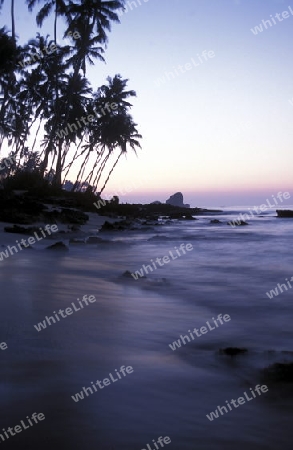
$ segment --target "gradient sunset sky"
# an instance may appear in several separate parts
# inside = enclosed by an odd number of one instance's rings
[[[133,185],[133,190],[125,195],[119,195],[121,202],[164,200],[177,191],[184,193],[184,201],[195,206],[219,206],[259,204],[279,191],[289,191],[293,199],[293,4],[280,0],[134,0],[126,2],[127,10],[121,17],[121,24],[113,24],[105,56],[106,64],[97,61],[95,66],[88,66],[87,75],[95,89],[105,82],[107,76],[119,73],[125,78],[129,78],[129,87],[138,93],[133,102],[132,114],[143,137],[137,158],[131,151],[118,165],[105,193],[110,194]],[[34,21],[39,5],[33,14],[29,13],[24,0],[16,0],[16,30],[22,44],[33,37],[38,30]],[[271,15],[275,23],[256,34],[251,31],[264,20],[269,20]],[[2,24],[11,27],[8,1],[1,14]],[[47,20],[41,30],[41,34],[52,33],[52,20]],[[275,15],[288,10],[288,16],[280,21]],[[214,55],[210,58],[201,56],[205,50]],[[60,38],[64,28],[60,22]]]

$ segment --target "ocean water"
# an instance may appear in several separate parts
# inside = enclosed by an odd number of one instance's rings
[[[293,276],[292,256],[293,232],[293,219],[278,219],[274,210],[252,217],[247,226],[233,228],[226,223],[244,211],[244,207],[224,208],[223,213],[201,216],[195,221],[176,221],[142,231],[98,233],[94,218],[86,229],[86,234],[102,237],[106,242],[96,245],[70,245],[68,253],[47,252],[44,248],[47,243],[36,244],[34,250],[25,250],[0,262],[1,296],[1,341],[7,342],[8,348],[0,351],[1,377],[1,395],[0,430],[15,426],[35,412],[45,414],[45,420],[2,442],[7,448],[61,448],[99,450],[157,450],[152,441],[169,435],[171,443],[164,446],[174,450],[248,449],[253,450],[291,450],[293,395],[289,385],[267,384],[269,391],[211,421],[206,415],[234,399],[262,384],[261,370],[276,362],[293,362],[292,335],[292,288],[269,299],[266,293]],[[38,332],[34,326],[57,311],[78,302],[85,295],[95,295],[96,301]],[[113,375],[123,366],[132,366],[133,372],[76,402],[71,397],[92,383]],[[173,351],[169,345],[193,329],[212,324],[219,314],[230,316],[231,320],[195,338]],[[146,278],[123,276],[126,270],[132,273],[169,254],[170,261],[146,274]],[[233,358],[220,353],[220,349],[231,346],[247,348],[248,352]],[[192,250],[182,254],[180,244],[192,244]],[[211,224],[209,220],[218,218],[223,223]]]

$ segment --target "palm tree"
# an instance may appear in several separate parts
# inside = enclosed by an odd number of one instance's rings
[[[14,4],[14,0],[11,0],[11,22],[12,38],[14,42],[15,44],[16,42],[15,25],[15,21]],[[0,0],[0,11],[3,5],[5,0]]]
[[[8,33],[7,29],[4,27],[0,29],[0,105],[1,103],[0,112],[0,120],[1,146],[5,137],[9,139],[8,144],[11,145],[15,142],[14,138],[17,140],[15,133],[16,120],[18,120],[17,116],[18,102],[16,98],[20,86],[17,80],[16,75],[19,69],[16,63],[22,52],[21,47],[18,47],[12,37]]]
[[[54,143],[53,145],[54,137],[58,124],[60,125],[59,102],[59,95],[60,85],[63,81],[58,77],[64,74],[58,64],[62,58],[62,68],[64,71],[67,67],[63,60],[64,56],[68,53],[68,46],[66,49],[62,48],[54,52],[53,57],[54,64],[53,62],[52,80],[54,80],[55,102],[55,111],[56,115],[51,128],[50,135],[46,137],[47,145],[45,152],[45,158],[41,166],[41,173],[44,175],[48,162],[49,155],[54,149]],[[67,11],[67,6],[66,4],[68,0],[43,0],[45,4],[38,13],[36,17],[37,26],[41,27],[45,19],[49,16],[52,11],[54,11],[54,42],[57,46],[57,22],[58,16],[64,16]],[[41,0],[26,0],[29,11],[32,11],[35,6]]]
[[[116,11],[124,9],[124,0],[82,0],[78,1],[68,0],[68,5],[66,13],[67,28],[65,32],[65,36],[72,32],[77,31],[82,38],[74,41],[73,55],[70,61],[74,70],[74,79],[82,68],[84,76],[86,72],[86,59],[91,64],[95,63],[93,58],[97,58],[102,61],[104,61],[103,55],[104,49],[108,41],[107,31],[111,31],[111,22],[120,23],[119,17]],[[69,98],[69,104],[71,99]]]
[[[136,97],[136,92],[133,90],[125,91],[126,87],[129,80],[127,79],[123,79],[120,74],[116,74],[113,78],[107,77],[108,85],[102,85],[98,90],[98,94],[100,101],[101,105],[107,103],[115,103],[118,107],[114,110],[118,113],[125,113],[128,109],[132,107],[132,104],[125,100],[131,97]]]
[[[3,122],[4,111],[7,104],[8,99],[12,92],[13,87],[16,79],[14,74],[16,70],[15,60],[19,54],[20,50],[16,46],[14,41],[10,35],[9,37],[8,31],[5,26],[0,29],[0,95],[2,96],[1,103],[2,103],[0,115],[0,122]]]
[[[65,160],[65,156],[63,159],[62,145],[64,140],[69,149],[70,143],[75,143],[77,139],[83,135],[84,131],[84,127],[80,127],[77,121],[78,118],[84,116],[88,100],[88,96],[92,93],[92,90],[87,79],[78,75],[78,79],[74,79],[74,75],[70,74],[68,77],[66,87],[60,98],[61,116],[61,123],[64,123],[64,118],[68,119],[68,123],[75,125],[74,133],[69,133],[69,135],[64,138],[58,140],[58,153],[56,166],[55,183],[57,186],[61,186],[61,180],[62,170]],[[71,92],[71,104],[67,105],[68,92]],[[78,125],[76,125],[76,121]]]
[[[115,11],[123,9],[124,7],[123,1],[111,0],[106,1],[98,0],[84,0],[80,1],[66,0],[44,0],[45,4],[39,12],[37,16],[37,23],[40,27],[44,20],[55,7],[54,37],[56,42],[56,30],[57,16],[62,15],[65,17],[67,24],[66,36],[70,32],[78,31],[82,38],[75,41],[72,57],[68,61],[73,67],[72,83],[68,87],[66,103],[67,107],[64,115],[60,116],[60,110],[64,108],[58,100],[58,80],[56,74],[56,102],[59,106],[56,112],[59,126],[63,123],[65,127],[70,117],[70,106],[72,103],[74,95],[74,87],[78,82],[79,72],[82,68],[84,75],[86,71],[86,61],[93,65],[94,57],[104,61],[102,54],[107,41],[107,31],[111,31],[111,22],[120,22],[118,15]],[[62,156],[62,144],[59,139],[58,145],[55,182],[61,184]],[[38,0],[26,0],[30,10],[38,3]],[[53,137],[49,142],[49,150],[53,145]],[[51,134],[56,134],[56,127],[53,126]],[[89,158],[85,157],[84,166]]]
[[[54,12],[54,40],[55,46],[57,43],[57,22],[58,16],[65,16],[67,9],[67,4],[68,0],[43,0],[44,6],[41,8],[36,17],[37,26],[41,27],[45,19],[50,15],[53,10]],[[30,12],[32,11],[36,4],[40,3],[40,0],[26,0],[27,5]]]
[[[140,146],[139,141],[141,137],[137,132],[136,125],[128,112],[132,105],[127,99],[136,95],[134,91],[126,88],[128,80],[123,78],[119,74],[110,79],[93,94],[88,81],[85,77],[87,64],[93,64],[96,59],[104,61],[104,53],[112,23],[119,23],[119,16],[117,12],[124,8],[124,0],[25,0],[31,12],[37,4],[44,3],[36,16],[37,25],[41,27],[44,21],[50,14],[54,12],[54,36],[53,43],[57,44],[57,19],[64,16],[66,23],[65,36],[71,33],[78,32],[82,39],[73,39],[70,46],[57,47],[56,51],[42,58],[38,57],[45,47],[50,47],[52,43],[49,38],[37,34],[36,38],[30,40],[24,48],[17,47],[15,40],[14,0],[11,0],[12,38],[5,29],[0,29],[0,99],[2,103],[0,111],[0,122],[9,145],[22,161],[28,159],[27,141],[33,126],[38,127],[33,146],[40,130],[44,130],[43,149],[43,159],[40,170],[43,175],[47,169],[50,156],[51,170],[55,168],[53,182],[61,187],[62,175],[65,165],[70,171],[71,164],[79,158],[83,158],[77,180],[82,179],[92,154],[96,152],[96,161],[81,186],[88,184],[95,178],[94,184],[98,184],[108,165],[111,158],[119,147],[119,153],[102,187],[103,191],[121,156],[126,153],[128,146],[134,150]],[[97,110],[102,111],[107,103],[116,105],[114,110],[101,113],[97,119],[68,133],[58,134],[58,128],[64,130],[68,125],[76,123],[83,116],[87,116]],[[76,153],[67,166],[69,153],[73,146],[77,146]],[[20,64],[20,58],[30,58],[29,65]],[[0,0],[0,9],[5,1]]]
[[[68,46],[57,49],[54,53],[48,54],[44,57],[38,57],[45,47],[51,47],[53,41],[49,40],[48,36],[44,37],[38,33],[35,39],[31,39],[25,47],[25,57],[30,56],[30,61],[29,72],[26,68],[22,70],[22,82],[24,86],[24,90],[31,99],[35,110],[35,121],[39,121],[39,130],[43,121],[43,123],[46,134],[44,142],[44,159],[40,169],[42,176],[47,168],[49,156],[54,150],[54,143],[57,126],[60,126],[60,115],[59,98],[61,94],[61,89],[65,90],[68,78],[66,71],[68,64],[65,59],[69,54],[70,50]]]
[[[88,114],[94,114],[94,111],[103,111],[99,119],[91,123],[88,128],[88,141],[83,147],[89,151],[86,155],[83,166],[87,163],[91,152],[97,149],[97,158],[91,170],[85,179],[90,184],[98,167],[94,180],[94,185],[98,184],[103,173],[106,165],[114,149],[117,144],[119,125],[121,121],[121,117],[125,116],[132,105],[126,100],[130,97],[137,96],[134,90],[126,90],[128,80],[122,78],[120,74],[116,74],[113,78],[107,77],[107,84],[103,85],[97,90],[88,106]],[[109,111],[105,107],[106,104],[115,104],[115,109]],[[83,173],[80,169],[73,191],[79,181],[79,176]],[[118,129],[115,130],[116,124]]]
[[[100,191],[100,196],[105,188],[110,178],[122,155],[127,153],[127,145],[129,145],[136,154],[136,147],[141,148],[141,146],[138,140],[143,137],[138,133],[136,128],[137,124],[134,123],[132,117],[127,114],[120,114],[119,116],[115,116],[112,126],[112,131],[113,147],[120,147],[120,152],[109,173],[105,181],[103,186]]]
[[[111,31],[111,21],[120,23],[119,17],[116,11],[124,9],[124,0],[110,0],[106,1],[98,0],[85,0],[77,2],[72,0],[69,0],[66,17],[68,27],[65,32],[65,36],[72,32],[77,31],[82,38],[75,40],[73,55],[70,61],[74,70],[73,79],[76,79],[81,68],[85,76],[86,70],[86,63],[87,59],[90,64],[94,64],[94,59],[98,59],[104,61],[102,54],[104,53],[104,48],[107,42],[107,31]],[[83,164],[84,169],[92,149],[90,147]],[[71,104],[71,92],[69,92],[68,99],[68,104]],[[75,182],[74,189],[77,185]],[[78,177],[82,173],[79,172]],[[69,112],[68,113],[66,119],[68,118]]]
[[[69,0],[66,18],[68,27],[65,33],[66,36],[69,32],[78,31],[83,38],[75,41],[76,57],[75,71],[78,72],[82,66],[85,70],[85,63],[86,57],[90,54],[90,50],[98,44],[104,46],[108,43],[107,32],[111,32],[111,22],[120,23],[119,16],[117,13],[118,10],[125,9],[124,4],[124,0],[109,0],[105,1],[101,0],[83,0],[78,2],[71,0]],[[98,49],[97,52],[101,51],[103,54],[103,50]],[[101,59],[101,55],[96,56]]]

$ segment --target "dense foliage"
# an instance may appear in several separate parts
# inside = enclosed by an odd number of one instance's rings
[[[140,147],[139,141],[141,137],[129,112],[132,105],[128,100],[136,95],[135,91],[127,89],[127,79],[123,79],[120,74],[107,78],[106,84],[94,89],[86,77],[86,64],[94,64],[96,60],[103,61],[107,42],[112,23],[119,23],[119,10],[124,10],[124,1],[108,0],[25,0],[30,12],[40,3],[44,3],[36,16],[37,27],[42,27],[44,20],[52,14],[54,18],[53,38],[38,33],[24,45],[19,45],[15,30],[14,7],[14,0],[10,0],[11,4],[11,33],[6,27],[0,28],[0,152],[9,148],[10,164],[1,165],[0,176],[1,180],[17,175],[22,170],[37,173],[55,187],[60,188],[66,181],[73,169],[78,172],[76,178],[72,184],[72,190],[89,190],[102,193],[121,156],[127,152],[129,148],[135,151]],[[63,24],[63,39],[70,43],[62,46],[57,43],[57,33],[59,29],[59,22]],[[0,9],[5,1],[0,0]]]

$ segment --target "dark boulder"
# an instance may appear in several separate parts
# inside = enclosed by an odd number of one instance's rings
[[[105,222],[100,229],[100,232],[113,231],[117,231],[136,230],[141,230],[141,224],[136,223],[135,221],[129,220],[123,220],[117,222],[111,223],[107,221],[105,221]]]
[[[189,214],[185,214],[182,218],[182,220],[190,220],[194,221],[195,220],[199,220],[193,217],[193,216]]]
[[[13,225],[13,227],[4,227],[4,231],[10,233],[16,233],[20,234],[31,235],[35,232],[39,232],[39,228],[37,227],[25,227],[17,225]]]
[[[55,209],[51,211],[47,211],[43,213],[44,218],[47,220],[53,221],[54,222],[58,221],[58,222],[66,224],[83,225],[88,221],[89,217],[88,215],[81,211],[74,209],[65,208],[61,208],[60,210]]]
[[[116,230],[116,226],[113,224],[107,221],[106,220],[102,226],[101,226],[100,230],[101,232],[106,231],[111,231]]]
[[[195,218],[190,214],[186,214],[186,212],[182,211],[178,211],[170,213],[169,217],[170,219],[185,220],[199,220]]]
[[[121,276],[125,278],[132,279],[132,280],[134,279],[131,272],[127,270],[127,271],[124,272]],[[148,278],[145,276],[140,277],[139,276],[139,280],[140,278],[144,279]]]
[[[266,381],[270,382],[283,383],[293,383],[293,362],[287,363],[277,363],[273,364],[266,368],[262,370],[262,378]]]
[[[233,357],[237,355],[246,353],[249,351],[245,348],[231,347],[226,347],[228,348],[220,349],[219,352],[220,354],[224,354]]]
[[[65,251],[68,251],[69,250],[67,246],[61,241],[59,241],[54,244],[47,247],[48,250]]]
[[[278,217],[285,218],[293,218],[293,211],[291,210],[276,210]]]

